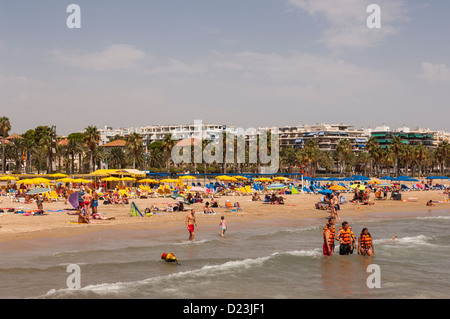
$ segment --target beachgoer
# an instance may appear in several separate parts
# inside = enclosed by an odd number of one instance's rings
[[[38,210],[40,210],[40,213],[43,213],[44,209],[43,211],[43,201],[40,196],[41,195],[37,194],[36,197],[35,197]]]
[[[189,239],[190,241],[194,241],[194,234],[195,236],[194,229],[194,224],[196,227],[198,232],[198,226],[195,217],[195,210],[193,209],[191,209],[190,213],[186,216],[185,223],[189,232]]]
[[[83,199],[84,203],[85,214],[89,214],[89,210],[91,206],[91,202],[92,196],[89,192],[86,192],[81,198]]]
[[[331,230],[332,230],[333,225],[331,224],[327,224],[323,231],[323,237],[324,241],[323,246],[323,255],[326,256],[331,256],[333,251],[333,244],[334,240],[332,240]]]
[[[340,240],[340,245],[339,254],[342,255],[349,255],[351,252],[353,244],[352,241],[352,233],[350,229],[347,221],[342,222],[342,226],[339,230],[338,234],[336,236],[337,239]]]
[[[432,200],[429,200],[426,205],[427,206],[436,206],[436,204],[434,204]]]
[[[221,216],[221,220],[219,224],[221,227],[221,236],[223,237],[225,233],[225,232],[227,229],[227,222],[224,217],[225,216]]]
[[[102,220],[115,220],[116,218],[114,216],[110,217],[106,217],[101,214],[97,213],[93,213],[92,215],[93,219]]]
[[[327,228],[330,224],[331,227],[330,232],[330,238],[331,248],[332,252],[334,252],[335,244],[335,235],[336,237],[335,229],[334,218],[330,217],[328,220],[327,224],[325,225],[324,232],[326,227]]]
[[[358,241],[358,254],[360,254],[364,256],[367,255],[373,257],[374,255],[374,250],[372,237],[367,228],[363,228],[359,238]]]
[[[204,213],[207,214],[211,214],[215,213],[213,209],[209,207],[209,202],[206,202],[204,208]]]
[[[252,196],[252,201],[260,201],[261,200],[259,195],[256,193],[255,192]]]
[[[92,214],[97,213],[98,213],[98,202],[99,196],[97,192],[95,191],[93,191],[92,195],[91,204],[92,210]]]

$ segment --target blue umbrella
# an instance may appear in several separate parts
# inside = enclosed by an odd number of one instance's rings
[[[381,180],[393,180],[393,178],[389,176],[384,176],[379,179]]]
[[[319,190],[318,193],[322,195],[326,195],[331,194],[334,192],[331,190],[325,189],[327,190]]]

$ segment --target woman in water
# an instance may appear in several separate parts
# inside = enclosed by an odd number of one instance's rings
[[[359,238],[358,241],[358,254],[360,254],[364,256],[367,255],[371,257],[375,256],[374,255],[374,250],[372,238],[367,228],[363,228]]]

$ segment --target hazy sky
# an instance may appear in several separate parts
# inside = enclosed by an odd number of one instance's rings
[[[0,0],[0,116],[10,117],[13,133],[20,133],[40,125],[56,125],[58,135],[83,130],[89,125],[120,127],[190,123],[194,120],[243,127],[278,126],[322,123],[344,123],[359,127],[375,127],[384,123],[394,129],[403,125],[450,131],[450,0],[423,1],[415,0],[190,0],[66,1],[58,0],[20,1]],[[366,8],[373,2],[381,7],[381,29],[369,29],[366,24],[367,16]],[[81,29],[69,29],[65,22],[70,15],[65,9],[73,2],[81,7]]]

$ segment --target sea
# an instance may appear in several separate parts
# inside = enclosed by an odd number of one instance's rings
[[[194,242],[190,242],[184,225],[169,229],[147,230],[107,230],[64,238],[35,239],[1,243],[0,280],[0,298],[5,299],[166,299],[298,299],[375,298],[438,299],[450,297],[450,209],[402,213],[381,212],[347,219],[357,237],[366,226],[374,239],[375,257],[370,257],[354,254],[346,256],[334,255],[327,257],[322,255],[322,233],[326,220],[323,216],[313,219],[298,219],[280,218],[273,220],[255,220],[247,222],[231,223],[224,237],[220,237],[219,216],[216,225],[200,225]],[[177,264],[161,260],[161,253],[174,253],[179,260]]]

